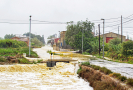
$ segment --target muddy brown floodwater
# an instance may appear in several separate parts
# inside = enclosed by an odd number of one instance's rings
[[[75,65],[74,65],[70,63],[64,63],[58,62],[55,68],[54,66],[50,71],[48,67],[46,67],[46,64],[30,64],[6,65],[0,65],[0,90],[93,90],[93,88],[89,86],[89,83],[82,79],[77,77],[77,74],[75,73],[77,69],[75,69]]]

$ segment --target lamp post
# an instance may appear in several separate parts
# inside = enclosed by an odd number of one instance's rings
[[[104,57],[104,25],[105,19],[100,19],[103,20],[103,59]]]

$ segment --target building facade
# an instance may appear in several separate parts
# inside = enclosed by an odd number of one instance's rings
[[[117,38],[121,39],[121,35],[111,32],[109,33],[104,34],[104,42],[108,43],[111,39],[116,38]],[[123,36],[122,34],[122,42],[125,42],[126,40],[126,36]],[[100,37],[103,37],[103,35],[100,35]]]

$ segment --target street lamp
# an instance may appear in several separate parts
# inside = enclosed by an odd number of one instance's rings
[[[104,23],[105,19],[100,19],[103,20],[103,59],[104,57]]]

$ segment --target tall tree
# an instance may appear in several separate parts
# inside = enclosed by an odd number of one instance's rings
[[[78,24],[73,24],[73,22],[72,20],[69,24],[68,22],[66,34],[65,37],[65,39],[66,43],[75,48],[76,48],[80,50],[82,49],[82,31],[83,33],[83,49],[84,51],[88,49],[91,49],[91,45],[90,42],[94,37],[93,33],[92,35],[92,30],[94,26],[94,23],[89,22],[91,21],[85,20],[87,21],[80,21],[76,23]]]

